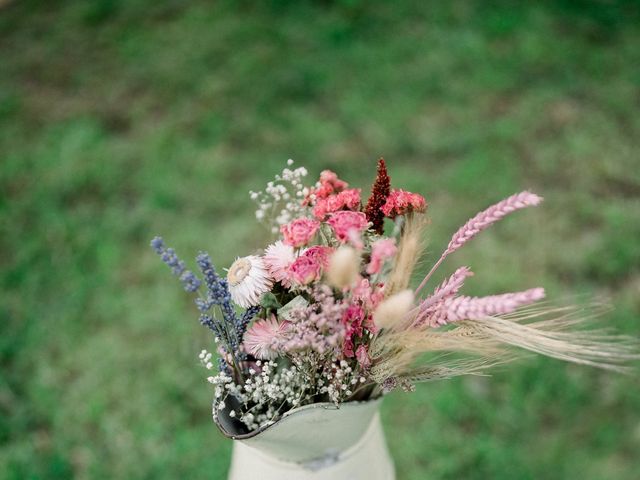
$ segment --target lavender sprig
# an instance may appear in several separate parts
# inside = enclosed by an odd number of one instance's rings
[[[161,257],[162,261],[170,267],[173,274],[179,278],[183,285],[185,291],[192,293],[197,291],[201,284],[200,279],[192,272],[186,269],[184,262],[180,260],[173,248],[166,248],[163,239],[157,236],[151,240],[151,246],[156,253]]]
[[[198,302],[198,308],[202,311],[204,307],[208,311],[214,306],[218,306],[223,317],[216,329],[223,333],[218,335],[227,345],[229,352],[235,355],[238,353],[240,344],[242,340],[242,336],[237,334],[239,321],[242,321],[238,317],[233,306],[226,279],[221,278],[217,273],[207,253],[201,252],[196,259],[198,265],[204,277],[204,281],[207,289],[207,294],[203,302]]]
[[[192,293],[198,293],[195,303],[200,313],[200,323],[209,328],[221,343],[220,347],[223,353],[231,357],[236,367],[245,356],[239,349],[248,325],[252,319],[259,311],[261,307],[251,307],[239,316],[234,308],[228,286],[227,280],[219,276],[207,253],[202,252],[196,257],[196,262],[202,274],[203,280],[191,271],[186,269],[185,264],[177,255],[174,249],[166,247],[161,237],[155,237],[151,242],[151,247],[171,269],[173,274],[179,277],[185,290]],[[222,318],[217,318],[212,309],[217,306]],[[220,365],[228,369],[227,361],[223,358]],[[206,289],[205,293],[200,292],[200,287],[204,285]]]
[[[241,339],[244,335],[251,320],[257,315],[261,308],[260,306],[252,306],[246,310],[235,325],[235,332],[237,337]]]

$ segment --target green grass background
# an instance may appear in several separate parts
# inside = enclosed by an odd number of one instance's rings
[[[211,392],[196,356],[212,339],[198,323],[194,306],[147,246],[151,237],[159,233],[186,258],[208,249],[220,268],[264,243],[264,232],[255,224],[248,189],[258,189],[291,158],[308,167],[312,177],[328,167],[367,192],[378,156],[385,156],[395,186],[423,193],[430,203],[429,249],[422,272],[445,246],[451,233],[479,209],[526,187],[547,198],[541,208],[521,212],[488,231],[447,261],[440,276],[465,263],[476,272],[465,291],[475,295],[544,285],[552,298],[578,294],[609,296],[616,309],[603,320],[621,332],[640,333],[640,6],[637,1],[298,1],[181,1],[177,0],[3,1],[0,20],[0,479],[223,479],[227,472],[232,443],[222,438],[210,420]],[[623,377],[533,357],[486,378],[469,378],[422,385],[414,394],[392,393],[382,407],[384,423],[399,479],[637,479],[640,475],[640,399],[638,377]]]

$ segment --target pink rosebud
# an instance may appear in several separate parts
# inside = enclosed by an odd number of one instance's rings
[[[283,242],[288,245],[295,247],[300,247],[309,243],[321,225],[318,221],[308,218],[300,218],[280,227],[281,232],[284,238]]]
[[[381,239],[373,243],[372,246],[371,260],[366,271],[370,275],[379,273],[385,260],[394,256],[397,252],[397,248],[395,244],[395,239],[390,238],[388,239]]]
[[[290,267],[290,272],[294,281],[301,285],[305,285],[319,279],[321,275],[321,265],[319,261],[311,256],[302,255],[296,259]]]
[[[418,194],[398,189],[391,192],[385,204],[380,208],[386,217],[394,218],[399,215],[404,215],[412,211],[419,212],[424,212],[427,206],[424,197]]]
[[[331,226],[339,240],[344,243],[350,239],[353,235],[352,231],[358,234],[367,228],[368,223],[365,214],[361,212],[345,211],[340,211],[332,214],[327,223]]]

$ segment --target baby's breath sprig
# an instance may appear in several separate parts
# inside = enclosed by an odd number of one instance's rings
[[[275,175],[274,180],[267,183],[265,190],[256,192],[250,191],[250,198],[258,204],[258,208],[255,213],[256,219],[267,226],[273,234],[278,233],[280,226],[289,223],[292,219],[303,215],[307,208],[302,205],[302,201],[309,192],[309,188],[305,186],[302,180],[309,173],[305,167],[300,167],[293,169],[289,168],[295,162],[289,158],[287,165],[280,174]]]

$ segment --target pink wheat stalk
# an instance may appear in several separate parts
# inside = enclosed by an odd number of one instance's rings
[[[543,288],[533,288],[526,291],[481,297],[474,297],[462,296],[446,299],[433,315],[428,320],[430,326],[435,327],[445,325],[452,322],[464,320],[481,320],[489,316],[511,313],[521,306],[533,303],[544,298],[545,293]]]
[[[444,300],[455,297],[462,286],[466,278],[474,274],[468,267],[464,266],[459,268],[449,277],[442,282],[419,306],[419,313],[414,322],[414,326],[418,326],[422,324],[428,315],[436,309],[438,304],[441,304]]]
[[[454,273],[440,284],[428,298],[420,305],[424,308],[431,306],[437,302],[444,299],[455,296],[463,285],[465,279],[473,275],[473,273],[468,267],[464,266],[458,268]]]
[[[434,272],[447,256],[458,249],[474,237],[480,232],[510,213],[523,208],[537,205],[542,201],[542,197],[527,191],[523,191],[507,198],[479,213],[471,219],[454,234],[446,249],[415,291],[416,295],[422,289]]]

